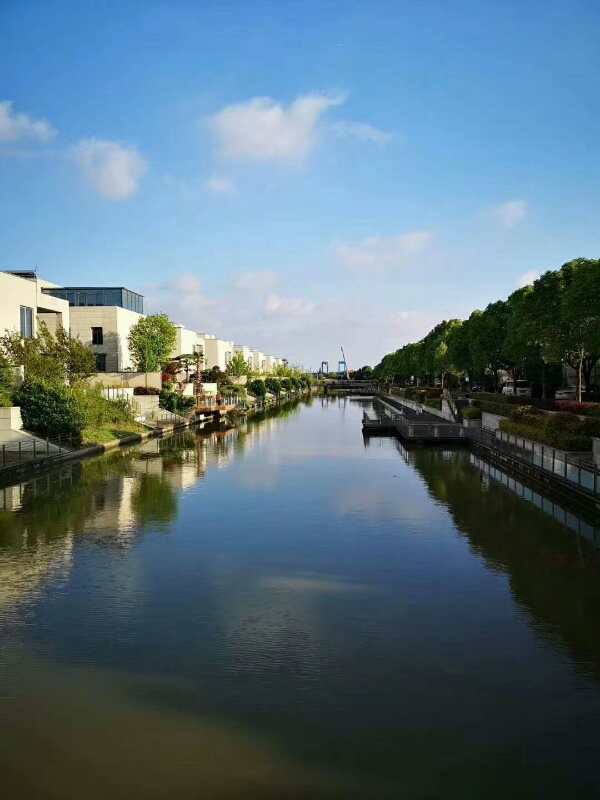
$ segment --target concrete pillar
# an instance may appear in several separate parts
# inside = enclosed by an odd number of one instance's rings
[[[594,462],[597,467],[600,467],[600,438],[594,436],[592,440],[593,446],[593,454]]]

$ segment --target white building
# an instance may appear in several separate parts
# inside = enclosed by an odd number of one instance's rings
[[[253,366],[254,370],[260,372],[264,372],[265,368],[265,358],[264,353],[256,349],[252,349]]]
[[[217,339],[214,335],[204,334],[198,334],[203,339],[205,351],[205,369],[210,369],[217,367],[224,372],[232,357],[234,350],[234,345],[232,341]]]
[[[269,355],[265,355],[264,361],[265,365],[264,370],[265,373],[271,373],[275,367],[277,359],[274,357]]]
[[[198,352],[198,336],[197,332],[188,329],[184,326],[180,324],[175,324],[176,334],[176,343],[170,355],[171,359],[183,355],[193,354]]]
[[[24,337],[30,338],[37,335],[40,322],[45,322],[51,333],[55,333],[60,326],[69,331],[70,311],[68,301],[43,294],[43,289],[54,285],[37,276],[33,271],[0,272],[0,335],[7,331],[20,333]]]
[[[98,372],[119,372],[134,369],[128,346],[128,336],[131,329],[143,316],[143,296],[122,287],[64,287],[46,286],[41,291],[50,298],[59,298],[69,303],[70,330],[71,335],[80,338],[83,344],[90,346],[96,357],[96,368]]]
[[[234,345],[234,353],[241,353],[241,354],[248,365],[252,370],[254,367],[254,362],[253,353],[251,348],[241,345]]]

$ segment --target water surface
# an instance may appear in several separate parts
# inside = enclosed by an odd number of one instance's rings
[[[22,798],[243,798],[416,798],[597,797],[600,790],[600,575],[595,522],[565,510],[463,451],[406,450],[393,438],[362,440],[360,402],[319,400],[223,434],[187,434],[73,466],[0,492],[0,773],[7,796]]]

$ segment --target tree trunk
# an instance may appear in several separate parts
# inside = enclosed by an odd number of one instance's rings
[[[579,355],[577,367],[577,402],[580,403],[582,402],[582,378],[583,368],[584,354],[583,349]]]
[[[599,361],[598,356],[591,354],[593,355],[587,355],[583,360],[582,368],[584,381],[586,392],[590,391],[592,373],[596,364]]]

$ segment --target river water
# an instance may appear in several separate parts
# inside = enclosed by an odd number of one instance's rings
[[[463,451],[406,450],[393,438],[362,439],[360,401],[317,399],[224,434],[189,433],[72,466],[0,492],[0,770],[4,797],[28,798],[250,798],[579,798],[600,796],[600,562],[593,523],[556,505]]]

